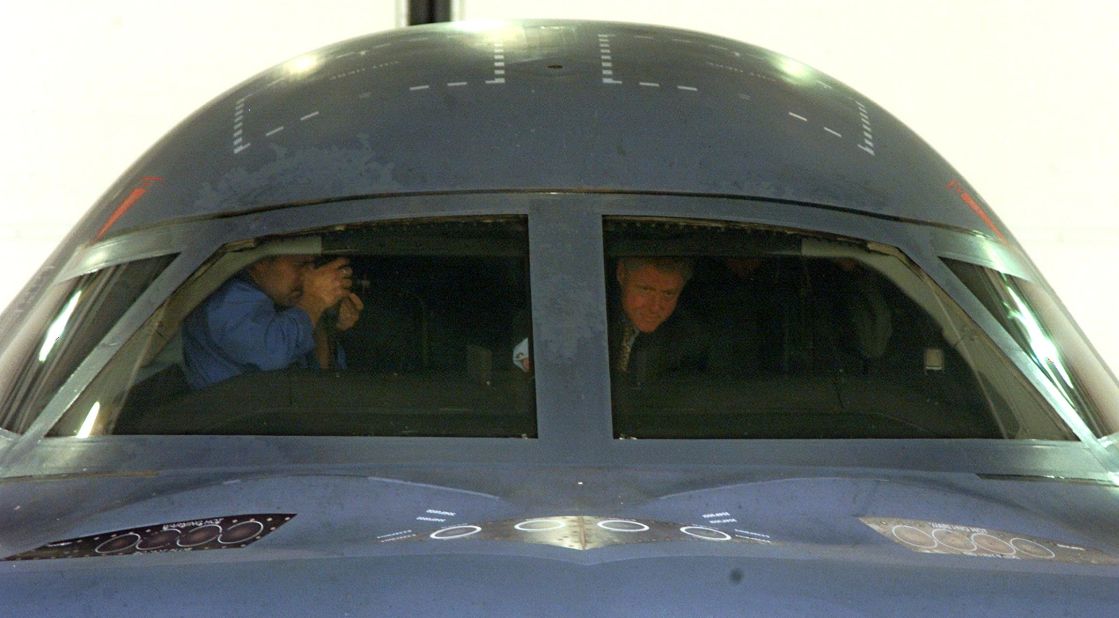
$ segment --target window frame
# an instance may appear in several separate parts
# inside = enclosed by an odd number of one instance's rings
[[[767,465],[820,465],[1019,474],[1071,474],[1099,464],[1091,433],[1074,419],[1063,418],[1085,444],[1024,440],[617,440],[612,437],[603,263],[602,217],[658,217],[770,226],[852,238],[896,246],[941,285],[1001,348],[1008,349],[978,301],[973,302],[939,259],[939,253],[954,252],[973,257],[991,255],[1018,272],[1033,273],[1028,261],[1013,250],[967,232],[843,209],[776,201],[693,195],[587,192],[499,192],[398,196],[347,200],[309,206],[281,207],[242,215],[177,222],[156,230],[138,230],[121,237],[125,240],[158,233],[180,256],[139,302],[152,310],[223,245],[247,239],[347,224],[418,218],[528,215],[534,345],[552,350],[539,367],[536,391],[539,440],[412,438],[359,438],[132,436],[40,439],[66,409],[66,397],[55,398],[6,460],[25,470],[118,469],[125,460],[134,469],[191,468],[236,460],[240,465],[317,464],[346,461],[408,465],[435,462],[506,462],[514,466],[561,463],[600,464],[723,463],[729,461]],[[108,359],[104,355],[86,362],[63,388],[76,395]],[[142,311],[121,320],[111,338],[118,342],[136,330],[146,318]],[[1038,378],[1016,359],[1016,364],[1035,385]],[[577,328],[569,327],[572,316],[587,320]],[[71,262],[81,269],[81,256]]]

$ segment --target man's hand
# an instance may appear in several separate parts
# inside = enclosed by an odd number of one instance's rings
[[[355,294],[351,292],[339,305],[339,315],[336,329],[340,332],[345,331],[353,327],[359,319],[364,306],[362,300]]]
[[[310,268],[304,273],[302,281],[302,294],[297,303],[299,307],[305,310],[311,318],[313,324],[317,326],[324,311],[351,296],[349,290],[352,285],[352,271],[350,267],[348,258],[338,258],[318,268]]]

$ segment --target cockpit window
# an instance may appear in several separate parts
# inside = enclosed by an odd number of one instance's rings
[[[6,382],[0,385],[3,415],[0,426],[14,432],[23,432],[38,415],[64,382],[175,256],[168,255],[120,264],[55,285],[33,309],[0,355],[0,364],[6,367],[22,367],[18,370],[4,373]]]
[[[181,287],[85,392],[50,433],[56,436],[83,436],[99,434],[193,434],[536,437],[532,380],[504,361],[512,352],[509,331],[519,315],[528,315],[528,243],[524,218],[491,220],[428,221],[355,227],[292,238],[265,239],[250,247],[220,253]]]
[[[606,220],[605,225],[608,314],[614,430],[616,438],[1011,438],[1072,439],[1072,434],[1000,352],[926,275],[895,249],[860,242],[782,231],[667,221]]]
[[[950,269],[961,279],[1001,324],[1043,374],[1056,395],[1084,418],[1098,437],[1119,432],[1119,387],[1055,299],[1039,285],[992,269],[952,259],[943,259]]]

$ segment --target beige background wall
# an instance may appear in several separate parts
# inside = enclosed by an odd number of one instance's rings
[[[1119,248],[1119,72],[1119,3],[1102,0],[919,0],[647,1],[639,3],[573,0],[457,0],[457,12],[466,18],[561,17],[638,21],[709,31],[788,54],[856,88],[909,124],[968,178],[1017,235],[1113,368],[1119,368],[1119,324],[1114,320]],[[300,53],[341,39],[395,27],[398,9],[396,0],[291,2],[255,0],[197,0],[190,4],[111,0],[82,4],[59,0],[0,4],[0,57],[3,69],[0,120],[4,128],[0,152],[0,257],[7,268],[0,277],[0,306],[6,305],[75,220],[137,156],[192,110],[246,77]]]

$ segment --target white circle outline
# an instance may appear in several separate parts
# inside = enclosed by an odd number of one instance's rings
[[[157,546],[149,547],[142,547],[143,544],[148,538],[143,538],[137,543],[136,548],[139,551],[151,551],[160,549],[171,546],[175,546],[179,537],[181,534],[181,530],[174,528],[169,528],[169,529],[157,531],[153,534],[161,534],[170,531],[174,531],[177,535],[174,539]]]
[[[931,534],[932,538],[941,545],[950,550],[965,552],[973,552],[978,550],[978,547],[974,540],[969,536],[963,534],[962,532],[945,528],[935,528]],[[941,539],[937,537],[937,532],[954,533],[959,534],[972,543],[972,549],[964,549],[952,546]]]
[[[916,527],[906,524],[899,524],[891,527],[891,534],[899,541],[904,544],[923,549],[934,549],[940,544],[937,539],[930,534]],[[901,528],[906,528],[917,531],[919,533],[927,537],[932,541],[932,545],[920,545],[916,543],[908,541],[897,535],[897,530]]]
[[[631,533],[638,533],[650,530],[649,526],[643,523],[634,520],[618,519],[608,519],[597,522],[597,526],[602,529],[614,532]],[[640,529],[613,528],[606,524],[617,523],[634,524],[640,526]]]
[[[254,539],[263,533],[265,527],[263,523],[255,520],[248,520],[243,522],[237,523],[227,529],[224,529],[217,539],[220,544],[225,545],[243,543]],[[250,524],[255,524],[260,527],[257,532],[250,536],[244,539],[236,541],[223,541],[222,538],[227,533],[239,527]]]
[[[481,527],[474,525],[459,525],[451,527],[443,528],[430,533],[429,538],[437,540],[452,540],[467,537],[482,531]],[[450,536],[436,536],[441,533],[452,530],[461,529],[466,529],[471,527],[471,531]]]
[[[514,529],[524,532],[545,532],[559,530],[567,527],[567,523],[561,520],[552,518],[536,518],[522,521],[514,525]],[[551,527],[528,527],[529,524],[534,524],[541,523],[558,524]]]
[[[719,530],[702,526],[682,526],[679,530],[686,535],[703,540],[719,542],[731,540],[731,535]],[[715,538],[694,533],[688,530],[702,530],[716,533],[721,535],[726,538]]]
[[[978,541],[975,541],[975,537],[980,536],[984,536],[989,537],[1005,544],[1010,547],[1010,553],[997,551],[996,550],[979,547],[982,551],[985,551],[999,555],[1006,556],[1015,555],[1018,550],[1008,542],[988,533],[977,532],[977,533],[972,534],[970,538],[978,545]]]
[[[1046,560],[1055,558],[1056,556],[1055,552],[1033,540],[1021,537],[1014,537],[1008,543],[1018,552],[1030,558]],[[1022,541],[1036,546],[1044,550],[1049,553],[1049,556],[1035,556],[1015,545],[1014,541]]]
[[[94,550],[95,553],[106,555],[114,554],[133,549],[138,545],[142,538],[137,532],[129,532],[108,539],[99,544]],[[129,535],[135,536],[136,538],[134,542],[129,545],[122,548],[110,551],[102,551],[101,547],[116,540]]]
[[[183,532],[176,540],[176,545],[185,548],[191,548],[200,546],[218,539],[223,532],[221,526],[214,524],[205,524],[200,526],[196,526],[186,533],[187,534],[203,528],[213,527],[218,529],[218,534],[211,538],[204,541],[188,544],[183,544],[182,541]]]

